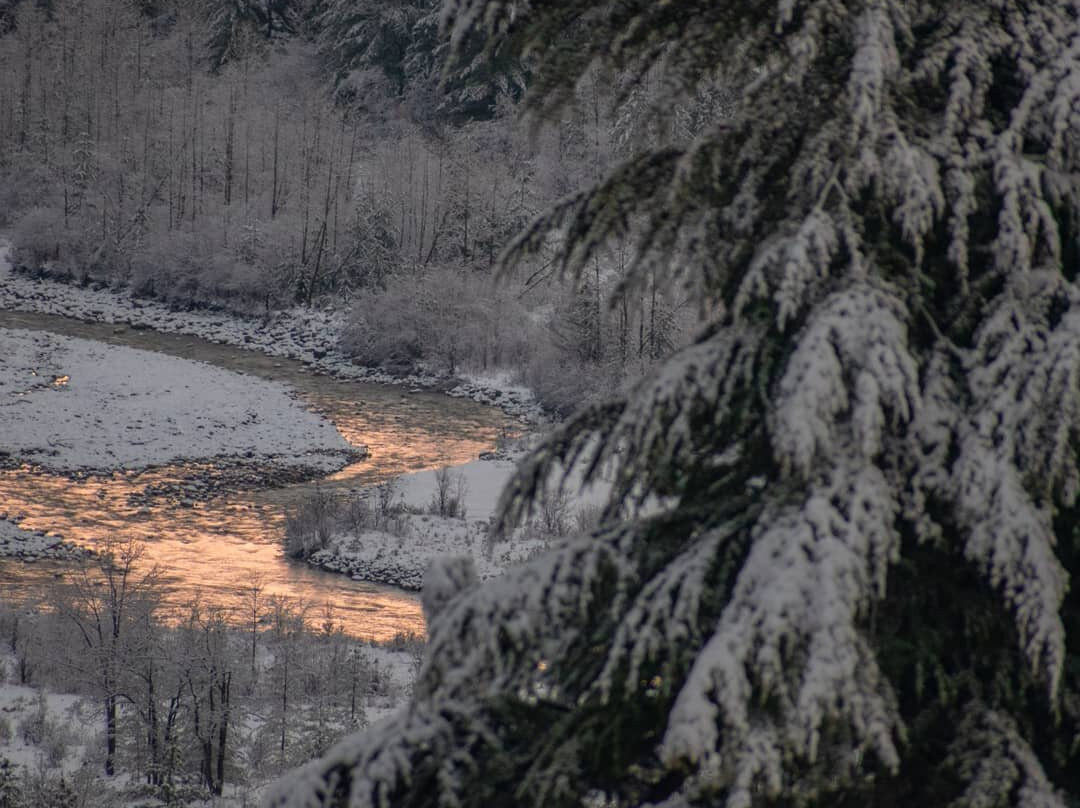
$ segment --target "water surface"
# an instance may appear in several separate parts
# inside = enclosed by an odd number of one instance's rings
[[[493,408],[435,393],[411,393],[399,387],[333,379],[312,373],[302,363],[195,338],[40,314],[0,311],[0,327],[39,330],[165,353],[289,384],[303,403],[328,418],[351,445],[369,447],[369,457],[321,480],[267,487],[267,470],[184,462],[140,472],[125,471],[76,478],[24,468],[0,470],[0,510],[19,517],[22,528],[44,530],[93,548],[111,538],[122,542],[133,537],[146,544],[142,564],[159,566],[169,587],[171,607],[181,609],[198,597],[210,605],[239,608],[253,575],[262,580],[266,595],[284,596],[309,606],[314,620],[330,602],[335,618],[351,636],[384,640],[399,632],[423,632],[423,621],[417,597],[399,590],[350,580],[286,558],[281,549],[285,508],[311,494],[317,486],[340,494],[411,471],[463,463],[492,448],[510,420]],[[0,597],[22,600],[45,598],[55,579],[74,573],[70,564],[0,560]],[[224,493],[204,501],[208,480],[216,482]]]

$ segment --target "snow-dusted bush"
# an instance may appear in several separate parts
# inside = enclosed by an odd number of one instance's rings
[[[341,504],[330,492],[318,487],[296,507],[287,509],[285,519],[284,545],[286,554],[294,558],[305,558],[318,550],[324,549],[332,535],[341,510]]]
[[[17,264],[35,268],[47,268],[53,274],[70,277],[83,277],[89,258],[87,252],[85,234],[68,229],[65,225],[62,212],[52,208],[32,208],[18,218],[11,229],[11,236],[17,247],[14,258]]]
[[[408,370],[422,364],[451,374],[460,369],[484,369],[521,363],[530,350],[529,320],[520,304],[505,290],[492,288],[486,275],[445,270],[416,274],[401,273],[387,280],[385,289],[371,288],[358,293],[349,323],[342,336],[342,348],[362,364]]]
[[[387,489],[380,486],[371,494],[348,499],[341,507],[334,520],[334,531],[356,534],[369,530],[384,532],[394,536],[403,537],[408,534],[409,526],[404,505],[384,495]]]
[[[463,473],[454,471],[448,467],[443,467],[436,470],[434,476],[435,485],[428,508],[428,512],[443,518],[466,519],[466,496],[468,492],[467,482]]]
[[[600,399],[615,392],[623,379],[623,370],[616,365],[603,363],[587,359],[583,360],[566,351],[550,340],[542,333],[519,372],[521,381],[532,391],[545,410],[561,417],[567,417],[583,404]]]

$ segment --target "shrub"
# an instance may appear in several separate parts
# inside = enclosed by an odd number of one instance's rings
[[[435,486],[429,506],[429,513],[445,518],[466,519],[465,497],[467,493],[467,483],[463,473],[453,471],[448,467],[443,467],[435,471]]]
[[[298,507],[286,513],[285,528],[285,552],[292,558],[305,558],[320,549],[325,549],[334,531],[340,510],[340,506],[333,496],[320,487],[316,487],[315,492]]]
[[[65,225],[61,211],[55,208],[33,208],[18,219],[11,230],[11,239],[15,245],[15,262],[37,269],[49,265],[51,273],[69,277],[83,276],[91,257],[87,251],[87,240],[83,234],[68,229]]]
[[[388,279],[385,288],[360,291],[341,340],[342,349],[362,364],[403,372],[425,365],[452,375],[462,369],[485,369],[522,363],[531,349],[532,336],[529,328],[521,328],[529,320],[521,304],[503,288],[492,288],[486,276],[445,269],[414,274],[400,273]]]

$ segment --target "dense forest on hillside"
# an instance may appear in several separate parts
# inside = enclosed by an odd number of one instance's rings
[[[295,305],[349,308],[355,313],[342,340],[361,363],[406,371],[421,365],[442,372],[510,370],[532,387],[552,410],[567,412],[582,398],[638,374],[678,343],[699,312],[684,297],[651,284],[613,309],[603,304],[633,258],[628,242],[599,252],[575,289],[557,283],[560,266],[543,254],[494,288],[490,271],[507,240],[550,204],[574,192],[641,143],[685,140],[724,111],[725,94],[717,87],[659,120],[648,113],[664,86],[599,69],[585,77],[565,115],[538,133],[526,128],[513,114],[530,74],[528,65],[466,43],[469,58],[446,71],[437,2],[376,0],[141,2],[134,0],[4,2],[0,15],[0,225],[14,241],[20,266],[80,283],[106,284],[183,307],[217,307],[260,316]]]

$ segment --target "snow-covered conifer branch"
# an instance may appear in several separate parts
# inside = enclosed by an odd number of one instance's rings
[[[560,107],[587,64],[635,70],[660,64],[689,88],[723,74],[744,79],[730,117],[677,148],[646,150],[532,226],[504,255],[509,264],[562,239],[560,257],[572,277],[613,235],[631,240],[635,272],[669,283],[691,277],[716,313],[702,336],[613,403],[571,420],[526,462],[504,500],[504,525],[521,516],[548,479],[575,464],[616,466],[612,502],[596,535],[568,539],[506,580],[468,590],[431,621],[431,652],[417,691],[418,704],[470,702],[484,727],[496,705],[561,710],[553,738],[519,741],[531,782],[560,777],[551,795],[569,804],[597,791],[633,805],[818,803],[840,793],[843,801],[949,803],[941,783],[962,783],[959,805],[1061,805],[1080,792],[1076,715],[1080,682],[1075,654],[1075,527],[1065,524],[1080,495],[1080,182],[1080,3],[1076,0],[905,2],[898,0],[793,0],[616,4],[603,16],[568,0],[523,5],[507,0],[449,0],[449,24],[480,25],[534,53],[542,93],[557,85],[561,93],[530,102],[542,113]],[[578,43],[587,19],[596,34],[571,58],[563,58],[556,32],[567,28]],[[654,493],[666,509],[650,519],[617,510]],[[587,760],[580,737],[602,737],[616,752]],[[950,755],[926,753],[942,747],[941,726],[954,733]],[[629,735],[598,729],[608,719]],[[879,617],[899,636],[877,632]]]
[[[1066,803],[1047,777],[1038,758],[1011,718],[980,703],[974,703],[966,711],[949,751],[948,763],[957,773],[964,785],[964,792],[951,804],[951,808],[978,808],[982,806],[1015,804],[1037,808],[1065,808]]]

